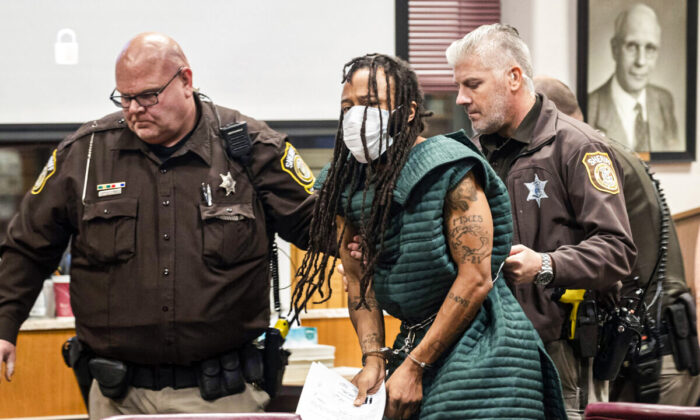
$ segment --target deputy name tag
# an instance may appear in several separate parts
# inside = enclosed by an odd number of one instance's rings
[[[590,182],[597,190],[611,194],[615,194],[619,193],[619,185],[616,173],[614,169],[612,161],[607,153],[603,152],[597,152],[593,153],[586,153],[582,161],[587,171]]]
[[[104,190],[98,191],[98,197],[100,197],[118,195],[122,193],[122,189],[120,188],[116,188],[118,189],[114,189]]]

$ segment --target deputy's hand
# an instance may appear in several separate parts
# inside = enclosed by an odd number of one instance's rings
[[[8,382],[10,381],[14,373],[14,369],[16,358],[16,346],[6,340],[0,339],[0,371],[1,373],[3,362],[5,366],[5,377]],[[1,375],[0,376],[0,382],[2,382]]]
[[[422,388],[422,376],[423,372],[421,368],[411,360],[406,359],[392,375],[386,383],[387,397],[387,402],[384,415],[388,418],[394,420],[410,418],[419,408],[423,397]]]
[[[355,259],[359,261],[363,261],[363,255],[360,244],[361,238],[358,234],[357,236],[353,236],[352,241],[348,243],[347,247],[350,251],[350,256]]]
[[[509,257],[506,258],[503,268],[506,278],[517,284],[521,284],[532,283],[537,273],[541,270],[542,262],[540,254],[525,246],[520,244],[512,246]]]
[[[338,264],[337,269],[338,273],[342,276],[343,285],[344,287],[344,291],[347,292],[348,290],[348,280],[345,274],[345,271],[343,266],[342,263],[340,264]]]
[[[354,406],[360,406],[365,402],[367,395],[376,393],[379,389],[385,377],[385,361],[381,357],[370,356],[366,358],[366,365],[350,382],[358,388],[358,394],[354,402]]]

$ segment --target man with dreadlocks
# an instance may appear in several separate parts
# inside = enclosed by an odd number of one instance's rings
[[[425,139],[421,137],[426,113],[416,76],[405,61],[383,55],[371,54],[351,60],[344,68],[341,119],[332,161],[321,173],[315,187],[319,195],[310,229],[311,244],[299,272],[300,278],[293,299],[297,314],[316,291],[331,294],[328,269],[334,266],[332,250],[338,249],[348,280],[348,308],[362,348],[364,369],[352,380],[359,390],[355,405],[361,405],[367,394],[377,392],[388,369],[386,417],[394,419],[487,418],[561,418],[565,417],[558,376],[536,333],[505,284],[500,268],[509,251],[512,235],[510,206],[505,186],[462,132]],[[384,347],[383,309],[403,321],[392,351]],[[358,233],[365,253],[364,263],[350,257],[347,244]]]

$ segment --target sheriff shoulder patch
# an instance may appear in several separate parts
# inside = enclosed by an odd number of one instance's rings
[[[600,191],[612,194],[618,194],[620,190],[618,180],[611,160],[608,154],[603,152],[597,152],[593,153],[586,153],[582,160],[582,161],[587,171],[591,184]]]
[[[43,189],[47,181],[56,171],[56,150],[54,150],[51,155],[45,166],[42,170],[34,184],[30,192],[35,195],[40,193]]]
[[[303,160],[294,147],[289,143],[287,143],[285,151],[281,161],[281,166],[284,171],[290,174],[292,178],[310,194],[312,193],[312,188],[316,179],[308,166]]]

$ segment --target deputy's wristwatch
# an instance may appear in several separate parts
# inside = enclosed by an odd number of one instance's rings
[[[554,275],[552,267],[551,258],[549,255],[550,254],[542,253],[541,254],[542,265],[540,270],[535,277],[534,284],[545,286],[549,284],[554,279]]]

